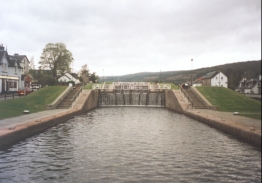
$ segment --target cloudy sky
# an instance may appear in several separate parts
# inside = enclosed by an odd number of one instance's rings
[[[147,71],[152,72],[196,69],[240,61],[261,60],[261,0],[0,0],[0,43],[7,47],[9,54],[19,53],[27,55],[29,60],[33,57],[37,67],[44,47],[49,43],[64,43],[72,53],[74,58],[73,68],[75,72],[80,70],[82,65],[87,64],[91,72],[95,72],[101,76],[116,76]]]

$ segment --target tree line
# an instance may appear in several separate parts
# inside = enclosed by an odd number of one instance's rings
[[[31,70],[30,74],[43,86],[44,85],[54,85],[58,84],[58,78],[66,73],[71,73],[72,68],[70,67],[72,63],[74,60],[72,53],[67,49],[65,44],[61,43],[48,43],[43,50],[43,51],[40,58],[39,65],[39,70],[34,70],[34,67],[33,58],[31,58],[31,62],[30,66]],[[94,84],[99,78],[95,72],[91,73],[90,72],[86,63],[81,67],[81,69],[78,74],[80,82],[85,82],[92,81]]]

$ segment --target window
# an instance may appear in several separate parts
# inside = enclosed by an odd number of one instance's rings
[[[7,63],[4,63],[4,66],[3,71],[6,71],[7,73]]]
[[[216,77],[216,81],[218,78],[219,77]]]
[[[221,77],[221,80],[223,80],[223,77]]]
[[[17,88],[17,82],[13,80],[9,81],[9,88]]]

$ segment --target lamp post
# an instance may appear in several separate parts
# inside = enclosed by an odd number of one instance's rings
[[[191,87],[192,85],[192,75],[193,63],[193,59],[191,59]]]
[[[161,83],[161,71],[160,69],[159,79],[159,83]]]

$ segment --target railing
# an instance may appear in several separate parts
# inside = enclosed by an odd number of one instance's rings
[[[2,100],[6,100],[11,99],[20,98],[26,95],[20,95],[16,92],[11,92],[9,93],[5,92],[2,94],[0,94],[0,102]]]
[[[55,109],[58,104],[59,106],[59,103],[63,101],[63,100],[72,89],[72,86],[68,86],[64,92],[58,96],[56,100],[51,104],[47,106],[46,105],[46,109]]]
[[[181,91],[187,99],[188,101],[191,105],[191,106],[193,110],[193,101],[190,97],[182,87],[180,84],[179,87]]]
[[[169,84],[159,84],[159,89],[171,89],[171,85]]]
[[[104,84],[94,84],[92,85],[92,89],[102,89],[100,90],[105,89],[114,89],[114,85],[112,84],[108,84],[102,83]]]
[[[79,88],[81,89],[78,89],[77,93],[72,97],[71,102],[72,103],[79,95],[82,91],[83,88],[85,84],[84,84]]]
[[[153,85],[147,82],[119,82],[115,83],[109,84],[102,83],[104,84],[93,84],[92,89],[110,90],[156,90],[171,89],[171,85],[169,84],[155,84]]]

